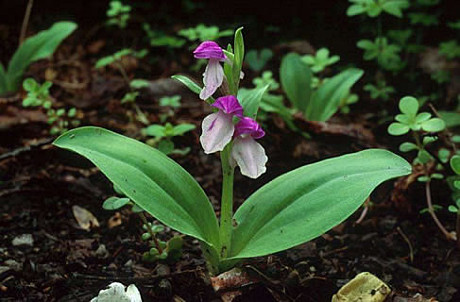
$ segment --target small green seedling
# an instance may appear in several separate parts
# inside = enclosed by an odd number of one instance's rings
[[[383,11],[391,15],[401,18],[403,17],[402,11],[410,6],[408,0],[348,0],[352,3],[347,11],[347,16],[353,16],[362,14],[366,14],[370,17],[375,17],[379,16]]]
[[[141,236],[142,240],[149,242],[150,247],[148,251],[143,254],[143,260],[147,262],[156,262],[162,260],[169,262],[176,262],[182,255],[182,251],[183,241],[182,236],[174,236],[166,242],[157,238],[157,234],[164,232],[164,226],[159,224],[153,224],[147,221],[145,214],[145,211],[135,204],[130,198],[126,197],[122,191],[118,187],[114,186],[114,189],[118,195],[120,195],[124,197],[111,196],[104,201],[102,206],[105,210],[114,211],[118,210],[126,206],[131,206],[132,211],[138,214],[143,222],[142,228],[146,231]]]
[[[410,132],[414,133],[416,139],[416,143],[410,142],[405,142],[400,145],[400,151],[402,152],[419,151],[415,162],[425,164],[433,158],[426,149],[426,146],[436,140],[436,136],[432,135],[445,129],[445,124],[443,120],[439,118],[432,118],[432,114],[425,112],[418,113],[419,107],[419,103],[416,98],[408,96],[400,99],[399,107],[401,114],[396,115],[395,119],[396,121],[391,124],[388,129],[388,133],[395,136],[405,135]],[[429,135],[420,138],[423,132],[428,133]]]
[[[219,27],[215,26],[207,26],[203,24],[200,24],[193,28],[182,29],[178,33],[178,35],[184,37],[191,42],[201,42],[209,40],[210,41],[214,41],[218,39],[223,37],[232,36],[234,32],[231,28],[226,30],[220,31]]]
[[[196,126],[192,124],[185,123],[174,126],[170,123],[166,123],[165,126],[156,124],[151,125],[143,129],[142,132],[145,136],[153,137],[153,139],[147,140],[147,144],[155,147],[162,152],[167,155],[173,154],[186,155],[190,151],[189,147],[182,149],[175,149],[174,143],[172,139],[177,136],[181,136],[190,131],[194,130]]]
[[[152,29],[151,27],[148,23],[144,23],[143,26],[144,31],[146,32],[149,43],[152,47],[165,47],[173,49],[176,48],[181,48],[186,42],[186,40],[170,35],[167,34],[161,31]]]
[[[386,81],[382,80],[378,80],[375,85],[371,84],[367,84],[364,86],[364,90],[369,92],[372,99],[380,99],[384,101],[386,101],[391,97],[389,96],[395,92],[395,88],[391,86],[387,86],[387,85]]]
[[[273,52],[269,49],[265,48],[259,51],[255,50],[249,50],[246,56],[245,61],[248,65],[250,69],[256,72],[260,72],[263,69],[273,56]]]
[[[121,29],[127,28],[127,24],[130,18],[131,6],[126,4],[125,6],[121,1],[115,0],[111,0],[109,4],[109,7],[106,13],[107,17],[108,17],[107,24],[108,25],[113,26],[117,26]]]
[[[437,25],[439,23],[437,15],[433,15],[424,13],[409,13],[408,16],[412,25],[432,26]]]
[[[302,57],[302,61],[308,65],[314,73],[318,73],[321,72],[327,67],[336,63],[340,60],[340,57],[337,55],[330,56],[329,57],[330,53],[329,49],[325,48],[320,48],[313,57],[313,55],[305,55]]]
[[[66,132],[70,128],[76,127],[80,125],[80,121],[76,118],[77,112],[76,108],[70,108],[67,112],[64,108],[57,109],[53,108],[53,105],[49,90],[53,84],[47,80],[41,85],[31,78],[29,78],[23,81],[23,87],[27,94],[22,103],[23,107],[41,107],[46,110],[48,124],[51,125],[50,132],[51,135],[57,135]]]
[[[439,46],[439,53],[443,55],[448,59],[451,60],[460,57],[460,46],[456,40],[451,40],[449,41],[440,43]]]
[[[401,59],[399,54],[402,49],[397,45],[388,43],[387,38],[383,37],[377,37],[374,41],[368,40],[361,40],[357,42],[357,47],[364,50],[363,56],[364,60],[376,60],[381,67],[387,70],[393,71],[397,71],[401,69],[405,66],[404,62]]]
[[[132,106],[136,112],[135,118],[140,122],[146,125],[150,124],[147,117],[135,102],[140,93],[138,90],[145,88],[149,86],[149,82],[142,79],[138,79],[130,80],[121,61],[124,56],[132,56],[139,59],[143,58],[147,55],[148,51],[144,49],[139,51],[135,51],[131,49],[123,49],[111,55],[102,58],[97,61],[95,66],[97,69],[109,66],[113,66],[118,69],[126,83],[129,89],[129,91],[125,94],[121,100],[121,103],[124,104],[128,103],[132,105]]]

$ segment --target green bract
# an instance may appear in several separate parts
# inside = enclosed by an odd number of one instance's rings
[[[233,230],[232,239],[227,258],[221,259],[219,255],[222,247],[216,218],[210,202],[197,182],[183,169],[176,163],[158,151],[142,143],[104,129],[95,127],[84,127],[69,131],[57,139],[53,145],[77,152],[90,160],[132,201],[164,224],[178,231],[196,238],[204,244],[204,253],[216,272],[235,263],[229,260],[265,255],[286,249],[315,238],[344,220],[358,208],[376,186],[388,179],[405,175],[410,173],[411,167],[406,161],[390,152],[382,150],[368,150],[327,160],[300,168],[277,178],[255,192],[234,215],[236,226]]]
[[[70,35],[78,26],[72,22],[58,22],[48,29],[40,32],[24,41],[19,47],[9,62],[8,68],[6,71],[0,62],[0,95],[11,92],[16,92],[19,88],[24,73],[32,62],[51,56],[64,39]]]

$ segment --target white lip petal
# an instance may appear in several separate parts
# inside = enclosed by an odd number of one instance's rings
[[[200,99],[205,100],[212,96],[215,92],[223,83],[224,73],[223,69],[218,60],[214,59],[210,59],[206,67],[205,71],[203,75],[203,80],[204,86],[200,94]]]
[[[232,115],[226,114],[220,111],[209,115],[202,121],[202,133],[200,137],[200,141],[205,153],[208,154],[223,150],[226,145],[231,141],[234,131],[234,126],[232,120]]]
[[[107,289],[104,289],[100,291],[97,297],[93,298],[90,302],[143,302],[139,291],[134,284],[129,285],[125,291],[125,287],[122,283],[116,282],[112,282],[114,283],[109,284]]]
[[[264,148],[258,143],[250,136],[244,137],[239,137],[235,139],[233,145],[231,154],[233,159],[240,168],[241,173],[246,176],[254,179],[259,177],[262,174],[266,172],[266,164],[269,158],[266,156]]]

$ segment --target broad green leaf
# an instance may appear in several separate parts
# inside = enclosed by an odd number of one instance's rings
[[[174,75],[170,78],[177,80],[183,84],[193,92],[199,95],[202,89],[200,86],[193,81],[187,77],[183,75]],[[208,103],[212,103],[215,101],[213,97],[212,96],[206,100]]]
[[[386,150],[371,149],[330,159],[307,165],[287,173],[273,180],[251,195],[235,213],[234,218],[237,226],[234,230],[231,250],[228,258],[235,259],[261,256],[284,250],[296,246],[323,234],[346,219],[361,206],[364,201],[377,186],[386,180],[411,173],[411,165],[402,158]]]
[[[395,122],[391,124],[390,125],[388,128],[388,133],[392,135],[397,136],[402,135],[408,133],[410,128],[406,125],[396,122]]]
[[[252,89],[240,89],[238,92],[238,97],[237,97],[241,104],[244,109],[244,115],[252,118],[256,119],[257,114],[262,98],[270,85],[266,85],[266,86],[258,88]]]
[[[42,31],[31,37],[25,40],[23,44],[18,49],[13,56],[8,67],[8,91],[16,91],[19,87],[23,74],[32,62],[51,56],[64,39],[70,35],[78,26],[72,22],[56,22],[52,27],[47,30]]]
[[[399,103],[399,107],[401,112],[407,115],[415,117],[417,113],[419,108],[419,104],[416,98],[408,96],[406,96],[401,99]]]
[[[159,151],[138,141],[98,127],[82,127],[66,132],[54,141],[55,146],[73,151],[85,157],[95,164],[122,192],[136,204],[164,224],[180,232],[198,239],[218,249],[220,244],[217,220],[210,202],[202,189],[192,176],[179,165]]]
[[[130,199],[125,197],[123,198],[112,196],[105,200],[102,206],[105,210],[115,210],[119,209],[124,206],[130,203]]]
[[[447,128],[451,128],[455,127],[460,126],[460,113],[452,111],[439,111],[440,118],[441,117],[444,121],[445,123]]]
[[[310,69],[306,64],[302,62],[301,58],[298,54],[290,53],[285,56],[282,60],[280,70],[280,79],[283,89],[292,105],[304,113],[309,105],[311,92],[311,87],[312,73]]]
[[[305,113],[307,119],[314,121],[327,121],[339,108],[341,100],[349,93],[352,86],[361,78],[364,73],[362,69],[350,68],[331,78],[322,85],[320,86],[318,90],[314,92]]]
[[[445,129],[445,124],[443,120],[439,118],[433,118],[431,119],[426,121],[421,124],[421,126],[424,131],[431,132],[437,132],[441,131]]]

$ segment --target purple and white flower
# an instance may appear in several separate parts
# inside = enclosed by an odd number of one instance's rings
[[[231,153],[231,163],[234,167],[238,165],[242,174],[251,178],[257,178],[266,171],[266,165],[268,158],[263,147],[254,140],[263,137],[265,133],[258,123],[254,120],[248,117],[244,117],[236,124],[235,129],[233,145]]]
[[[224,74],[223,68],[220,63],[228,60],[222,49],[216,42],[210,41],[205,41],[198,46],[193,53],[195,58],[200,59],[208,59],[208,63],[206,67],[205,71],[203,75],[203,80],[204,86],[200,94],[200,99],[205,100],[214,94],[217,89],[221,86],[223,82]]]
[[[231,141],[235,131],[235,126],[233,123],[233,117],[243,118],[243,108],[239,103],[236,97],[232,95],[228,95],[217,99],[211,106],[218,108],[218,112],[209,115],[202,121],[202,134],[200,137],[200,141],[205,153],[208,154],[223,150],[226,145]]]

